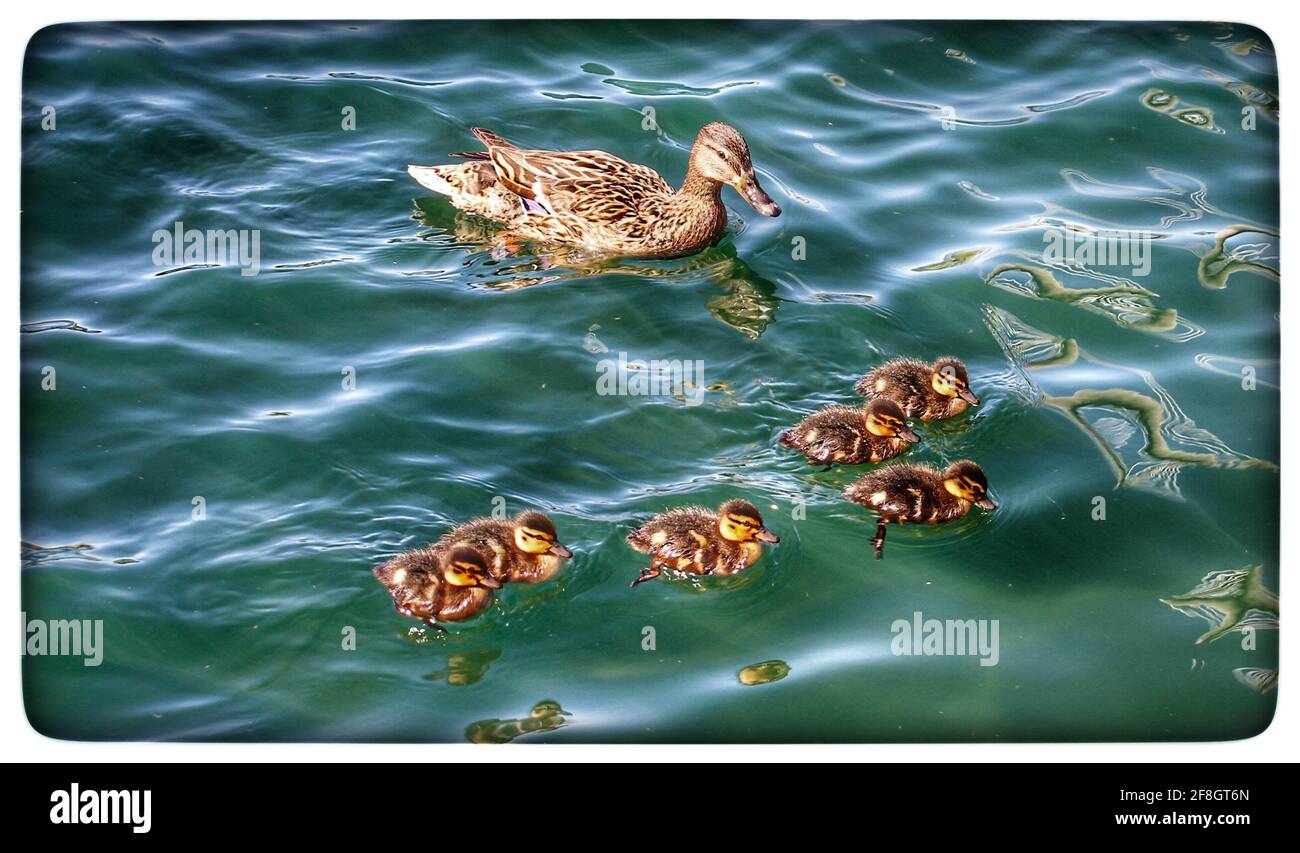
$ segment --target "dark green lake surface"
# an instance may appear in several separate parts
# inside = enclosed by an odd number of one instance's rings
[[[1264,586],[1276,593],[1279,523],[1277,76],[1268,36],[1246,27],[1208,24],[536,23],[71,25],[40,31],[26,56],[22,123],[22,601],[28,620],[103,619],[104,661],[28,656],[23,663],[27,713],[41,733],[74,739],[476,741],[830,741],[1226,739],[1256,734],[1270,721],[1277,693],[1252,690],[1242,672],[1277,669],[1277,636],[1266,613],[1245,614],[1264,629],[1194,644],[1210,623],[1160,602],[1215,572],[1259,565]],[[530,148],[603,148],[680,181],[696,130],[718,119],[745,133],[762,180],[785,214],[764,220],[726,189],[733,224],[719,247],[676,261],[581,263],[531,247],[513,255],[484,245],[494,232],[413,183],[404,169],[475,145],[468,128],[483,124]],[[855,402],[853,380],[888,356],[962,357],[984,405],[953,421],[923,424],[910,461],[978,460],[1001,507],[941,528],[893,530],[882,562],[871,559],[872,515],[839,495],[862,468],[821,472],[773,443],[780,430],[821,405]],[[507,587],[487,616],[438,637],[397,616],[370,567],[500,505],[548,511],[576,557],[555,583]],[[738,578],[627,584],[647,562],[622,541],[629,527],[668,506],[751,498],[783,541]],[[999,620],[999,660],[892,654],[893,622],[923,618]],[[154,263],[154,231],[184,228],[259,230],[261,270]],[[702,360],[704,400],[598,394],[603,360]],[[1050,239],[1113,230],[1145,234],[1150,267],[1044,256]]]

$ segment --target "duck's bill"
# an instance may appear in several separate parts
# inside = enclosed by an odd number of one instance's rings
[[[980,402],[979,398],[967,388],[964,388],[959,391],[959,396],[968,403],[973,406],[978,406]]]
[[[761,528],[755,535],[755,538],[761,541],[771,543],[779,543],[780,539],[778,535],[765,528]]]
[[[489,575],[484,575],[478,579],[478,585],[490,589],[500,589],[502,585],[501,581]]]
[[[563,558],[569,558],[573,556],[573,552],[569,549],[556,541],[547,552],[551,555]]]
[[[770,217],[778,217],[781,212],[781,208],[762,188],[755,177],[745,180],[740,192],[750,204],[762,215]]]
[[[987,497],[984,497],[974,502],[976,505],[987,510],[993,510],[997,508],[997,506],[992,500]]]
[[[910,443],[916,443],[920,441],[920,436],[911,429],[906,427],[897,433],[899,437]]]

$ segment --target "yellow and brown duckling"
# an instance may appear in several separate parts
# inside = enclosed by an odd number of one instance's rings
[[[915,359],[901,358],[888,361],[871,370],[854,385],[858,394],[870,397],[886,396],[898,403],[908,417],[915,417],[924,420],[941,420],[961,414],[970,406],[978,406],[980,401],[970,388],[967,369],[959,359],[942,356],[931,365]]]
[[[597,253],[630,257],[669,257],[694,253],[720,240],[728,218],[720,197],[723,185],[734,188],[763,216],[778,217],[781,209],[763,189],[755,173],[746,141],[736,129],[718,121],[702,127],[690,152],[685,182],[676,191],[655,171],[600,150],[562,151],[523,149],[480,127],[471,130],[487,150],[453,154],[470,159],[469,163],[437,166],[407,166],[412,178],[428,189],[447,196],[455,208],[500,222],[508,232],[525,240],[578,246]]]
[[[491,574],[487,559],[475,548],[465,545],[457,545],[443,554],[436,554],[432,548],[422,548],[402,553],[373,569],[374,576],[389,590],[398,613],[442,630],[441,622],[465,621],[476,617],[491,605],[494,591],[503,585]]]
[[[716,512],[700,507],[684,507],[672,509],[660,514],[631,532],[626,540],[635,550],[651,555],[651,565],[629,584],[633,586],[659,576],[662,570],[709,575],[733,575],[751,566],[762,554],[762,543],[778,543],[778,536],[765,528],[759,511],[748,501],[734,499],[723,503]]]
[[[942,471],[922,465],[898,463],[872,471],[848,486],[844,494],[851,500],[875,510],[878,515],[876,537],[872,540],[877,559],[882,558],[887,524],[939,524],[955,520],[966,515],[972,504],[988,510],[996,509],[996,505],[988,496],[988,481],[982,469],[972,461],[962,460],[953,463]]]
[[[430,547],[436,554],[441,554],[462,543],[471,545],[488,557],[491,574],[499,581],[517,583],[539,583],[550,579],[559,572],[573,552],[558,541],[558,534],[554,524],[545,514],[537,511],[525,511],[511,520],[488,518],[475,519],[448,532]]]
[[[859,409],[842,406],[832,406],[810,415],[794,427],[783,432],[780,437],[781,443],[804,454],[810,461],[830,467],[835,464],[874,464],[899,455],[911,444],[920,441],[919,436],[908,427],[905,414],[898,404],[886,397],[875,397]]]

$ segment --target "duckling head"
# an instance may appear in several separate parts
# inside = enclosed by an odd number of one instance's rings
[[[950,465],[943,473],[944,487],[949,493],[963,500],[969,501],[982,508],[991,510],[997,508],[995,503],[987,497],[988,483],[985,474],[977,464],[968,460],[961,460]]]
[[[905,414],[897,403],[887,397],[875,397],[865,405],[865,420],[867,430],[873,435],[881,437],[898,437],[910,443],[919,442],[920,437],[908,427]]]
[[[764,527],[760,513],[751,503],[737,499],[726,501],[718,509],[718,522],[719,532],[722,537],[733,542],[744,542],[755,540],[763,542],[776,543],[780,541],[779,537]]]
[[[519,550],[532,555],[548,554],[564,558],[572,557],[572,551],[558,542],[558,534],[554,525],[545,514],[535,511],[529,511],[519,515],[514,521],[514,544]]]
[[[960,360],[950,357],[945,357],[937,360],[932,367],[931,385],[935,392],[948,397],[959,397],[974,407],[980,404],[980,400],[970,389],[967,369]]]
[[[781,212],[780,206],[762,189],[755,173],[746,141],[736,129],[722,122],[711,122],[701,129],[692,148],[690,158],[690,171],[714,182],[732,187],[761,214],[770,217],[778,217]]]
[[[491,589],[499,589],[502,584],[490,574],[487,561],[476,548],[466,545],[460,545],[453,548],[446,556],[443,567],[443,577],[449,585],[460,587],[481,587]]]

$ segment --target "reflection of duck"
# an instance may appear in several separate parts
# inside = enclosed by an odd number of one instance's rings
[[[477,549],[461,545],[444,554],[435,554],[432,549],[418,549],[402,553],[373,569],[374,576],[390,591],[397,612],[406,617],[423,621],[441,631],[440,621],[463,621],[474,618],[484,611],[492,602],[492,590],[500,588],[502,584],[491,575],[486,559]]]
[[[549,579],[559,572],[572,552],[558,541],[558,533],[552,521],[543,512],[527,511],[509,521],[490,518],[476,519],[451,530],[429,548],[434,554],[441,554],[461,543],[472,545],[491,558],[490,567],[492,575],[500,581],[538,583]]]
[[[978,407],[980,400],[970,389],[967,369],[959,359],[943,356],[930,365],[915,359],[901,358],[888,361],[871,370],[855,384],[855,392],[870,397],[885,396],[897,402],[907,416],[930,420],[945,419],[963,413],[969,405]]]
[[[1205,576],[1197,587],[1184,594],[1161,599],[1162,603],[1180,611],[1185,610],[1206,619],[1214,626],[1196,640],[1196,644],[1215,639],[1229,632],[1247,627],[1277,628],[1278,624],[1279,604],[1277,596],[1263,585],[1261,565],[1241,569],[1213,572]]]
[[[582,246],[600,252],[629,257],[667,257],[693,253],[719,241],[727,220],[720,196],[721,186],[731,186],[763,215],[777,217],[781,210],[762,188],[754,171],[746,141],[735,129],[718,121],[702,127],[692,148],[684,184],[675,192],[657,172],[602,151],[551,151],[520,148],[484,128],[472,130],[488,151],[461,153],[470,163],[438,166],[408,166],[408,171],[422,186],[450,197],[454,207],[503,223],[506,229],[522,238],[547,243]]]
[[[832,406],[808,416],[795,426],[781,433],[781,443],[802,453],[810,460],[828,467],[836,463],[849,464],[877,463],[901,454],[909,445],[921,439],[907,426],[905,414],[898,404],[886,397],[878,397],[869,401],[863,409],[855,409],[844,406]]]
[[[651,565],[631,582],[632,586],[658,577],[663,569],[694,574],[729,575],[743,571],[759,559],[763,542],[776,543],[780,541],[778,536],[765,528],[760,513],[751,503],[737,499],[724,502],[715,513],[701,507],[681,507],[664,512],[634,530],[626,539],[632,547],[651,556]]]
[[[466,739],[474,743],[507,743],[527,734],[551,732],[563,727],[571,714],[563,709],[559,703],[552,700],[543,700],[533,707],[528,717],[515,719],[485,719],[470,724],[466,730]]]
[[[926,466],[901,463],[893,464],[869,473],[847,487],[844,493],[850,500],[876,510],[878,516],[877,533],[873,541],[877,559],[882,558],[887,523],[939,524],[955,520],[965,515],[972,505],[991,510],[997,507],[987,495],[988,483],[985,474],[977,464],[968,460],[961,460],[950,465],[942,472]]]

